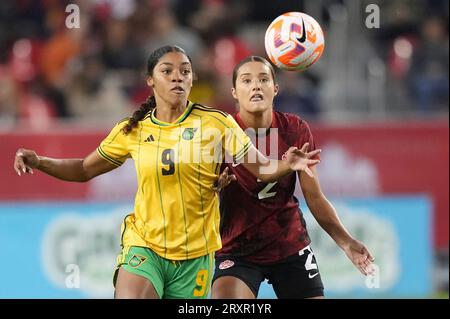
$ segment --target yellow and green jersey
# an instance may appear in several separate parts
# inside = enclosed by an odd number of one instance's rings
[[[173,123],[162,122],[154,116],[154,110],[149,112],[127,136],[121,131],[128,119],[118,123],[111,132],[101,143],[97,150],[104,159],[117,166],[122,165],[127,158],[134,158],[138,182],[138,188],[135,200],[134,213],[126,217],[122,227],[122,243],[123,247],[134,246],[149,247],[162,257],[173,260],[186,260],[206,255],[221,248],[219,202],[218,196],[212,189],[214,182],[218,179],[221,161],[223,161],[225,152],[237,162],[248,152],[252,142],[235,121],[231,115],[218,110],[189,102],[185,112]]]

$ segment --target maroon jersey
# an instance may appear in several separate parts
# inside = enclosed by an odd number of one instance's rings
[[[217,252],[217,256],[239,256],[251,262],[266,264],[274,263],[299,251],[310,243],[305,222],[294,194],[297,177],[296,171],[281,178],[275,183],[265,183],[257,180],[243,165],[223,164],[222,170],[228,165],[230,171],[237,176],[237,181],[224,188],[221,193],[220,209],[221,213],[221,224],[220,229],[223,247]],[[251,134],[240,118],[239,113],[234,115],[237,122],[248,134],[257,148],[267,157],[274,159],[281,159],[283,154],[292,146],[301,148],[304,143],[309,142],[310,146],[309,152],[315,148],[313,138],[307,123],[294,114],[274,112],[272,116],[272,124],[270,129]],[[278,150],[270,150],[271,140],[273,144],[278,146]]]

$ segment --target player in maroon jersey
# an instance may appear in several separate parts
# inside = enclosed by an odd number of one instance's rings
[[[294,173],[285,176],[273,183],[264,183],[256,179],[248,170],[238,163],[227,164],[228,170],[238,179],[221,190],[221,223],[222,249],[216,253],[216,267],[213,281],[212,298],[256,298],[261,282],[268,278],[278,298],[323,298],[323,285],[311,246],[305,222],[294,194],[297,177]],[[239,101],[240,112],[234,115],[237,122],[248,134],[257,148],[269,158],[280,159],[290,146],[302,147],[305,143],[309,143],[310,150],[315,149],[314,140],[307,123],[296,115],[273,111],[273,100],[278,91],[273,68],[265,58],[253,56],[245,59],[236,66],[233,75],[232,96]],[[365,275],[371,272],[371,262],[374,260],[365,245],[353,238],[341,223],[334,208],[321,191],[315,167],[311,167],[314,177],[299,172],[298,178],[307,204],[315,218],[321,226],[335,241],[357,268]]]

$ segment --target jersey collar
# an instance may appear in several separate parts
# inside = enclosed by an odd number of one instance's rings
[[[151,122],[157,125],[162,126],[169,126],[181,123],[182,122],[186,119],[191,112],[194,104],[190,101],[188,101],[188,104],[185,111],[177,118],[175,122],[170,123],[162,121],[156,118],[155,115],[156,108],[153,109],[150,114],[150,118]]]
[[[248,128],[242,120],[240,116],[240,113],[238,112],[235,117],[236,121],[239,125],[244,131]],[[275,112],[273,110],[272,113],[272,121],[271,125],[266,131],[266,136],[270,133],[270,129],[273,128],[277,127],[275,122],[276,120]]]

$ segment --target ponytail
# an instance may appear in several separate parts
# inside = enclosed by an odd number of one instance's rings
[[[149,111],[153,110],[156,106],[156,101],[154,96],[152,95],[142,104],[141,104],[140,108],[133,113],[132,117],[130,117],[127,123],[122,129],[123,133],[126,135],[130,133],[135,127],[137,127],[138,122],[142,120]]]

